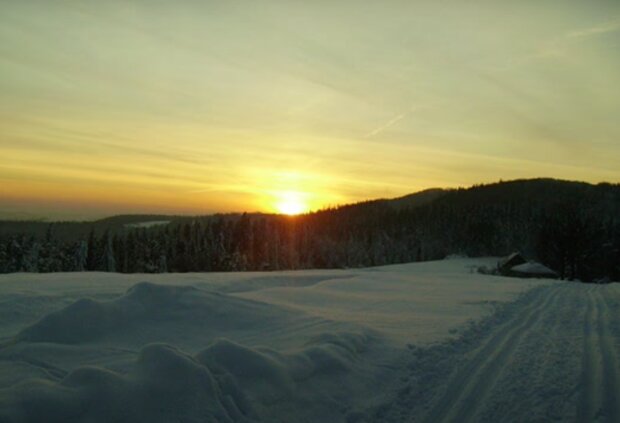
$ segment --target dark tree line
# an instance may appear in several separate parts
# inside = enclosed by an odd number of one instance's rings
[[[384,200],[355,204],[295,217],[251,214],[211,216],[175,221],[163,226],[97,232],[93,228],[88,236],[72,240],[54,232],[63,229],[50,223],[44,237],[25,234],[5,236],[0,240],[0,272],[112,271],[128,273],[194,272],[357,267],[438,259],[454,252],[471,256],[502,255],[518,250],[530,257],[536,258],[560,273],[563,278],[591,281],[606,277],[612,280],[620,280],[620,189],[618,185],[594,185],[548,180],[529,180],[494,184],[449,191],[430,202],[409,204]]]

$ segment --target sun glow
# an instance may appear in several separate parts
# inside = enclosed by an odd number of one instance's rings
[[[288,191],[280,193],[276,208],[279,213],[290,215],[297,215],[308,211],[308,206],[301,193]]]

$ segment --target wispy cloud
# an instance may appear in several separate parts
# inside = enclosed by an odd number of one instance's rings
[[[367,138],[373,137],[377,135],[391,127],[401,120],[406,117],[409,111],[407,111],[396,115],[383,124],[377,127],[365,135],[364,137]]]
[[[620,33],[620,8],[617,1],[602,2],[596,9],[567,1],[511,2],[478,8],[456,2],[450,9],[425,0],[395,1],[390,8],[373,1],[361,8],[350,2],[288,2],[265,0],[262,4],[181,0],[180,4],[133,2],[128,6],[81,2],[40,3],[36,8],[27,2],[7,2],[0,17],[0,74],[0,206],[6,203],[4,191],[46,199],[46,211],[59,194],[81,203],[94,201],[143,207],[159,204],[177,210],[238,210],[247,208],[269,210],[274,191],[313,192],[322,204],[363,199],[438,185],[474,182],[494,172],[498,177],[534,175],[547,168],[534,162],[485,167],[486,156],[446,157],[444,150],[488,153],[507,158],[553,157],[554,162],[589,166],[590,174],[567,167],[552,170],[557,177],[617,178],[620,174],[602,169],[618,167],[620,127],[613,118],[620,101],[613,88],[620,85],[620,76],[614,71],[620,57],[614,41]],[[286,179],[281,172],[296,172],[307,179]],[[417,147],[429,147],[429,154],[418,154]]]
[[[620,16],[610,21],[602,22],[596,25],[590,27],[584,28],[569,32],[544,44],[538,53],[532,56],[536,58],[557,57],[565,57],[572,44],[577,41],[620,30]]]
[[[385,122],[364,135],[363,138],[372,138],[378,135],[392,127],[402,120],[416,112],[423,110],[436,109],[441,101],[434,98],[427,103],[422,105],[413,106],[407,109],[402,112],[397,114]]]
[[[564,58],[569,57],[569,51],[572,45],[578,41],[614,32],[620,31],[620,17],[615,18],[592,26],[574,30],[547,40],[540,44],[536,50],[531,54],[515,58],[504,64],[505,65],[495,66],[490,70],[501,71],[509,70],[517,66],[523,65],[540,60],[556,58]]]
[[[615,18],[617,19],[601,23],[592,27],[587,28],[571,32],[567,34],[565,38],[579,38],[595,36],[601,34],[613,32],[620,31],[620,17]]]

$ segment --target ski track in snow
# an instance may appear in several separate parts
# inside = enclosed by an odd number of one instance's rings
[[[607,300],[600,290],[589,288],[588,293],[588,312],[584,324],[584,349],[582,375],[583,394],[579,404],[577,420],[582,421],[596,421],[600,419],[616,422],[620,421],[620,396],[619,373],[617,350],[614,344],[614,336],[610,328],[610,321],[611,311]]]
[[[502,370],[510,359],[515,350],[515,346],[530,331],[554,297],[554,291],[549,290],[532,304],[504,325],[500,326],[486,343],[478,351],[462,370],[457,373],[449,383],[448,390],[445,395],[425,420],[426,422],[455,421],[465,422],[470,421],[496,382]]]
[[[425,351],[435,362],[452,363],[453,369],[417,389],[406,386],[399,387],[400,396],[397,400],[380,408],[368,422],[504,422],[541,421],[620,422],[620,371],[618,354],[619,334],[619,310],[618,285],[596,286],[573,283],[563,283],[534,290],[520,300],[507,306],[504,318],[481,329],[485,334],[470,348],[468,342],[477,332],[467,334],[448,348],[433,352],[431,347]],[[413,374],[423,374],[428,371],[427,361],[416,359],[409,366]],[[419,403],[423,396],[420,389],[435,393],[428,401],[428,406]]]

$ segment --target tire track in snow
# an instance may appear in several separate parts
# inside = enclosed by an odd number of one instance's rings
[[[548,312],[548,306],[557,296],[558,287],[552,287],[545,291],[529,306],[495,331],[489,339],[455,375],[448,383],[448,389],[438,403],[433,407],[424,420],[429,423],[448,421],[463,422],[468,421],[474,417],[499,377],[504,366],[510,358],[516,346],[539,320],[543,314]]]

